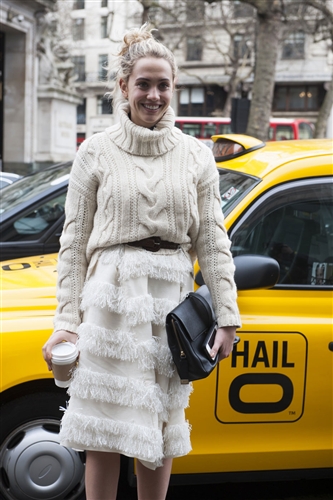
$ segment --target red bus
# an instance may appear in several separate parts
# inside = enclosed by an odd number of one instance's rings
[[[175,125],[185,133],[203,140],[209,140],[212,135],[223,134],[231,134],[231,119],[225,117],[221,118],[211,117],[204,118],[200,117],[177,117]],[[301,139],[308,139],[313,138],[313,126],[311,122],[304,119],[282,118],[271,118],[269,132],[269,140],[276,141],[280,140]]]

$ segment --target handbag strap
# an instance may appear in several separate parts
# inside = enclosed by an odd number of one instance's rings
[[[207,299],[198,293],[196,292],[191,292],[188,294],[191,299],[195,299],[193,300],[201,305],[200,310],[204,312],[207,316],[209,322],[214,321],[215,317],[215,314],[212,306]]]

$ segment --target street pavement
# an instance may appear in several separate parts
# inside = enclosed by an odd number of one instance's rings
[[[290,481],[254,483],[248,483],[209,485],[190,487],[171,487],[168,494],[167,500],[250,500],[333,500],[333,480],[320,480],[306,481]]]
[[[321,480],[310,480],[252,483],[233,483],[206,485],[184,486],[171,486],[168,491],[167,500],[333,500],[333,480],[323,479]],[[119,488],[117,500],[136,500],[137,497],[135,488],[131,488],[131,490]]]

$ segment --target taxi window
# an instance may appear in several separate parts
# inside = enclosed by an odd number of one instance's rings
[[[238,223],[231,235],[233,255],[252,254],[267,255],[277,260],[280,266],[280,277],[279,284],[288,285],[333,286],[333,183],[312,180],[310,181],[298,181],[283,189],[276,188],[266,197],[265,201],[259,202],[252,207],[248,216],[243,221]]]
[[[45,201],[33,209],[33,210],[17,220],[2,232],[2,242],[15,241],[27,241],[39,239],[53,224],[57,222],[64,213],[65,202],[67,193],[65,192],[57,196],[46,202]]]
[[[260,179],[237,172],[225,169],[219,169],[219,184],[221,199],[221,207],[225,216],[232,210],[233,206],[239,202],[244,196],[260,182]]]
[[[276,130],[276,139],[277,141],[284,140],[290,140],[295,139],[293,129],[291,125],[277,125]]]

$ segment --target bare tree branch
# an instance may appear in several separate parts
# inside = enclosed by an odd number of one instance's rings
[[[333,9],[328,6],[327,2],[324,0],[294,0],[294,3],[299,3],[303,5],[306,5],[315,9],[322,12],[327,18],[329,18],[330,22],[333,23]],[[331,7],[332,7],[332,2],[330,2]]]

